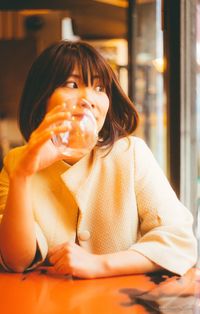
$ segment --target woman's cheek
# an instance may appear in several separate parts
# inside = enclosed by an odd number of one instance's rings
[[[109,108],[109,99],[106,94],[106,98],[105,96],[104,101],[102,101],[103,104],[102,109],[104,113],[102,114],[105,116],[106,116]]]
[[[97,123],[98,125],[98,131],[100,131],[101,130],[103,126],[108,112],[109,106],[109,99],[107,95],[105,93],[103,96],[102,94],[101,100],[100,98],[98,102],[99,114],[99,118]]]
[[[105,122],[108,110],[106,111],[105,111],[104,115],[102,115],[98,122],[98,132],[101,130]]]

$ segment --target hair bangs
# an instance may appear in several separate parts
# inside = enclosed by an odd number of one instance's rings
[[[56,84],[58,86],[65,84],[67,78],[73,73],[74,69],[77,65],[79,62],[79,58],[75,49],[66,49],[66,52],[63,48],[62,54],[63,52],[63,56],[61,59],[59,55],[57,56],[58,60],[55,60],[55,64],[54,73]],[[55,85],[55,83],[52,84]],[[59,80],[57,79],[60,78]]]
[[[77,65],[82,76],[83,81],[85,85],[88,85],[90,81],[92,85],[95,78],[98,78],[101,82],[102,84],[105,88],[107,93],[110,95],[111,89],[111,84],[112,80],[109,69],[105,63],[104,60],[99,57],[93,50],[91,51],[90,47],[80,47],[78,54],[72,56],[76,58],[76,60],[74,66]]]

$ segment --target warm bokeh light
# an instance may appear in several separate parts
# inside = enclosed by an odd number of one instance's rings
[[[40,9],[42,10],[36,9],[38,10],[21,10],[20,13],[22,15],[28,16],[33,15],[38,15],[42,14],[40,15],[48,14],[52,12],[52,10],[42,9],[44,10]]]
[[[165,68],[165,62],[163,58],[157,58],[153,60],[152,59],[152,63],[155,68],[157,71],[157,72],[162,73],[164,72]]]
[[[128,8],[128,1],[124,0],[95,0],[96,2],[100,2],[116,6],[126,8]]]

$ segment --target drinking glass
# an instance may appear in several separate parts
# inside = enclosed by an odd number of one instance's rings
[[[52,136],[52,141],[54,144],[64,156],[73,156],[79,154],[84,155],[88,153],[95,145],[97,141],[97,127],[96,120],[91,110],[91,107],[88,101],[84,99],[77,100],[70,99],[64,101],[66,105],[66,109],[69,117],[60,124],[66,126],[68,130]]]

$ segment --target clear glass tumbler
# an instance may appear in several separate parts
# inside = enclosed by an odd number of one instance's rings
[[[97,127],[96,120],[91,110],[90,105],[88,101],[84,99],[78,101],[70,99],[69,101],[65,100],[66,107],[68,114],[68,119],[61,123],[70,129],[66,131],[52,136],[52,141],[54,144],[64,156],[77,156],[77,154],[85,155],[96,145],[98,137],[97,134]]]

